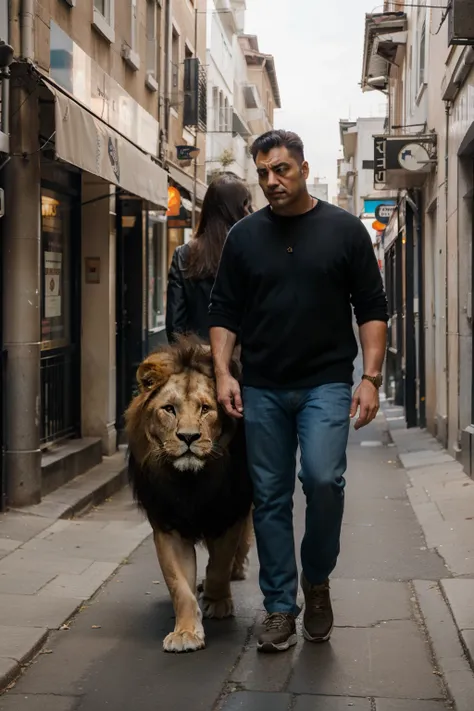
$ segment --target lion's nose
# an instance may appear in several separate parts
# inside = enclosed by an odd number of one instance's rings
[[[177,435],[178,439],[184,442],[189,447],[190,447],[192,443],[200,439],[201,435],[199,432],[178,432]]]

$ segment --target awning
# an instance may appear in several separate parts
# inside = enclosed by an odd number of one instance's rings
[[[177,183],[187,190],[190,194],[192,196],[194,189],[194,181],[193,177],[170,163],[168,167],[169,174],[173,181]],[[203,201],[208,187],[197,180],[196,187],[196,199],[201,202]]]
[[[55,98],[55,151],[58,158],[92,174],[96,175],[128,192],[148,201],[156,207],[168,207],[168,176],[165,170],[152,161],[151,157],[145,153],[62,91],[45,82],[46,86]]]

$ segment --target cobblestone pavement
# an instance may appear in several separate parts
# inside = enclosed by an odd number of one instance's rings
[[[0,699],[0,711],[103,711],[155,710],[188,711],[442,711],[454,707],[445,685],[444,669],[451,670],[471,705],[464,705],[462,692],[457,711],[472,711],[474,704],[466,658],[450,613],[437,587],[441,579],[449,586],[453,574],[437,549],[428,547],[419,520],[406,493],[411,481],[398,462],[396,449],[388,440],[383,416],[359,434],[350,434],[347,500],[341,556],[331,584],[337,625],[330,644],[311,645],[302,641],[288,653],[268,656],[256,654],[255,635],[264,613],[257,583],[257,559],[253,553],[250,579],[234,585],[237,617],[223,622],[206,622],[207,650],[191,655],[165,655],[161,649],[162,638],[173,626],[172,611],[150,538],[141,545],[95,597],[83,607],[67,629],[52,632],[44,648],[17,683]],[[91,545],[101,545],[102,531],[142,525],[140,516],[133,508],[126,490],[79,522],[91,526]],[[304,503],[300,492],[296,497],[295,522],[299,537],[302,532]],[[200,572],[206,557],[200,552]],[[36,557],[45,553],[36,549]]]

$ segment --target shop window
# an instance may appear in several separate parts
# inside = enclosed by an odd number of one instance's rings
[[[41,338],[43,350],[67,346],[70,342],[70,291],[69,268],[69,219],[70,209],[69,200],[63,196],[59,196],[52,191],[43,189],[41,197],[42,235],[42,293],[41,316]]]
[[[150,219],[148,229],[148,327],[149,331],[163,327],[165,322],[166,295],[168,266],[166,256],[166,241],[164,235],[164,223]]]

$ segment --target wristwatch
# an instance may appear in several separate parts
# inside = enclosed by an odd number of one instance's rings
[[[380,373],[375,376],[370,376],[366,374],[362,374],[362,380],[366,380],[372,383],[373,386],[378,390],[379,390],[383,383],[383,375]]]

